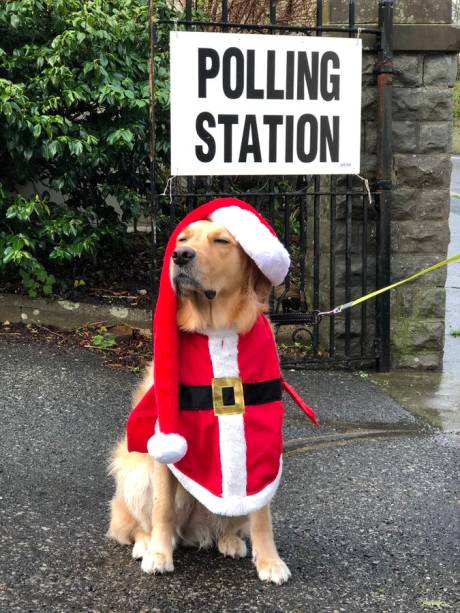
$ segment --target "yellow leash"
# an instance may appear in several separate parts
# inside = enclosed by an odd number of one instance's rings
[[[451,257],[418,272],[405,279],[396,282],[383,288],[381,288],[355,300],[338,306],[329,311],[321,312],[316,312],[319,321],[323,316],[332,316],[340,313],[345,310],[375,297],[381,294],[391,290],[399,286],[414,280],[421,276],[454,262],[460,260],[460,253],[459,253]]]

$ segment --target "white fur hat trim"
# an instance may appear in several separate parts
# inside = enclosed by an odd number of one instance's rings
[[[246,253],[255,263],[262,272],[275,286],[281,284],[285,278],[290,266],[290,255],[276,236],[251,212],[236,206],[229,206],[215,210],[210,216],[211,220],[222,224],[235,238]]]

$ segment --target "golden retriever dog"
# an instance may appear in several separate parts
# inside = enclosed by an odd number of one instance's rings
[[[111,503],[111,518],[108,536],[123,544],[133,544],[132,557],[142,560],[142,570],[148,573],[161,573],[174,571],[173,552],[177,544],[204,547],[216,545],[221,554],[235,558],[245,557],[247,553],[245,539],[250,536],[253,558],[260,580],[281,584],[289,579],[290,571],[279,555],[273,537],[270,509],[269,504],[248,516],[232,517],[214,515],[182,488],[166,465],[158,463],[146,453],[128,452],[126,441],[121,441],[113,451],[110,473],[116,481],[116,491]],[[220,224],[210,221],[199,221],[190,225],[179,235],[171,264],[171,275],[178,297],[177,325],[184,331],[197,332],[212,328],[216,330],[236,327],[240,334],[251,329],[260,313],[266,311],[271,285],[241,248],[231,234]],[[138,402],[152,385],[152,370],[151,366],[134,394],[134,403]],[[185,249],[185,257],[193,252],[193,267],[183,267],[178,256],[182,257]]]

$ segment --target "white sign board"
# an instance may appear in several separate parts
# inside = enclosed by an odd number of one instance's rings
[[[171,175],[238,175],[341,174],[358,173],[360,168],[360,149],[361,73],[362,49],[361,40],[324,37],[188,32],[170,32],[171,121]]]

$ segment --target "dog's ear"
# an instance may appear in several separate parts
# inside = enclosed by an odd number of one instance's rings
[[[264,305],[268,305],[269,296],[272,289],[272,284],[254,263],[253,261],[248,258],[248,289],[253,291],[257,297],[258,302]]]

